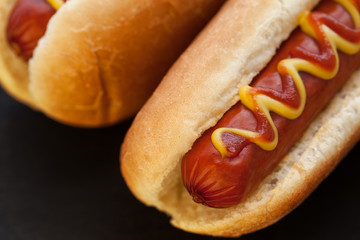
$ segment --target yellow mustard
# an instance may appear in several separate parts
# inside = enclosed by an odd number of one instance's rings
[[[64,1],[62,0],[45,0],[56,10],[58,10],[64,3]]]
[[[278,141],[278,132],[269,112],[274,112],[283,117],[290,119],[297,119],[303,112],[306,100],[306,92],[304,84],[299,74],[300,71],[306,72],[325,80],[331,79],[337,74],[339,66],[338,49],[347,54],[356,54],[360,49],[360,42],[350,42],[337,34],[326,25],[322,24],[320,29],[325,36],[325,40],[329,43],[336,59],[335,60],[334,68],[330,70],[306,60],[299,58],[295,58],[285,59],[279,62],[277,68],[278,72],[282,75],[290,75],[294,82],[300,96],[300,103],[298,107],[294,108],[283,103],[264,94],[251,94],[252,86],[244,86],[239,89],[240,100],[246,107],[253,111],[257,110],[263,113],[271,127],[275,137],[270,141],[264,140],[260,133],[236,128],[219,128],[214,131],[211,137],[213,145],[220,153],[224,157],[228,156],[228,151],[221,137],[223,133],[227,132],[241,136],[256,144],[264,150],[270,151],[276,148]],[[360,15],[352,0],[333,0],[340,4],[348,11],[352,18],[357,29],[360,25]],[[300,15],[298,21],[302,31],[319,41],[318,37],[313,27],[310,23],[308,17],[310,13],[307,11]]]

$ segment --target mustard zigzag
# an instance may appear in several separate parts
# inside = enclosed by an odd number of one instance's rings
[[[274,138],[270,141],[266,139],[261,133],[235,128],[219,128],[214,131],[211,137],[213,145],[220,153],[225,158],[229,153],[224,143],[221,138],[222,134],[226,132],[238,135],[246,138],[251,142],[256,144],[263,149],[269,151],[273,150],[277,146],[278,140],[278,132],[276,127],[270,114],[271,110],[279,115],[288,119],[297,119],[303,112],[306,100],[306,91],[302,80],[299,74],[300,71],[306,72],[325,80],[331,79],[338,73],[339,64],[338,49],[347,54],[356,54],[360,49],[360,42],[352,42],[339,35],[324,23],[317,19],[314,13],[306,11],[299,18],[299,24],[303,32],[311,36],[322,44],[326,48],[322,50],[331,50],[333,58],[332,61],[332,69],[322,66],[301,58],[296,58],[284,59],[278,63],[277,69],[281,76],[291,75],[300,97],[300,105],[296,108],[292,107],[280,101],[263,94],[257,92],[255,88],[248,86],[241,87],[239,91],[240,99],[243,104],[252,111],[257,112],[265,116],[272,129]],[[355,34],[360,35],[360,14],[353,1],[349,0],[333,0],[340,4],[348,11],[352,18],[356,27]],[[314,31],[317,26],[319,31]],[[314,24],[309,21],[312,19]]]

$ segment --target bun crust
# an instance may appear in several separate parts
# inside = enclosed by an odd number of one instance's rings
[[[152,92],[171,65],[220,6],[223,1],[189,0],[155,0],[151,1],[143,0],[138,1],[130,0],[119,1],[109,0],[79,0],[66,2],[50,20],[45,36],[40,40],[33,57],[28,64],[15,55],[9,48],[5,36],[0,36],[0,48],[2,52],[0,59],[0,78],[3,86],[13,95],[21,101],[36,107],[51,117],[67,124],[83,126],[97,126],[108,125],[124,119],[135,114]],[[0,17],[3,20],[0,27],[3,31],[6,27],[7,20],[15,0],[1,0]]]
[[[121,170],[130,189],[139,200],[150,206],[155,207],[171,216],[171,223],[181,229],[192,232],[217,236],[239,236],[265,227],[277,221],[301,203],[333,169],[360,137],[360,86],[359,81],[360,71],[356,72],[343,89],[336,96],[328,107],[321,113],[271,175],[267,177],[252,195],[242,203],[228,209],[214,209],[194,203],[181,182],[181,160],[185,153],[189,151],[194,141],[207,129],[214,125],[226,110],[238,100],[238,89],[243,85],[247,85],[256,74],[266,65],[282,41],[286,39],[296,25],[297,16],[304,10],[313,8],[319,1],[254,1],[250,0],[238,1],[234,0],[226,3],[221,10],[170,70],[155,92],[136,117],[126,137],[121,149]]]

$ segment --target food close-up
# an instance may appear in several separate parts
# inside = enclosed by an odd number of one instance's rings
[[[357,189],[360,145],[360,0],[13,0],[0,0],[0,186],[0,240],[75,239],[205,239],[294,239],[359,239],[360,193]]]

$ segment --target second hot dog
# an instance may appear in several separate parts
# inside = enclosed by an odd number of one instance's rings
[[[74,1],[50,0],[0,0],[1,33],[0,38],[0,84],[14,97],[60,122],[78,126],[95,127],[113,124],[134,115],[149,96],[173,62],[221,5],[223,1],[171,1],[167,0],[153,1],[78,0]],[[65,2],[55,13],[56,3]]]

